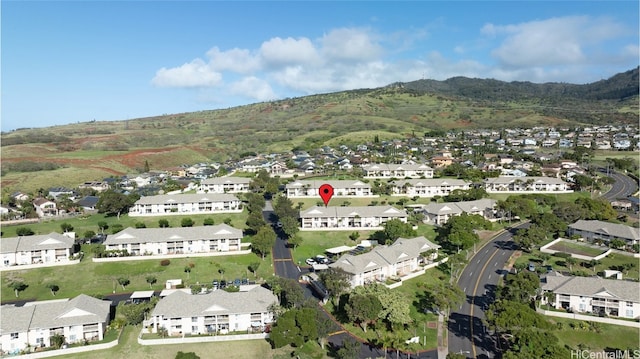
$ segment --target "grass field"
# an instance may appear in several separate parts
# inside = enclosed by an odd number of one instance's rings
[[[608,248],[594,248],[577,242],[563,241],[559,241],[548,249],[580,255],[595,257],[605,252]]]
[[[600,332],[592,331],[584,329],[579,329],[581,324],[584,325],[584,322],[562,318],[548,317],[548,320],[553,323],[561,323],[562,329],[557,329],[553,331],[560,341],[560,345],[567,345],[573,348],[577,348],[581,345],[586,346],[589,350],[594,352],[603,350],[607,348],[617,348],[623,350],[630,348],[634,349],[638,349],[640,334],[640,329],[601,323],[595,324],[600,328]],[[575,328],[571,328],[572,323]]]
[[[157,277],[157,282],[152,288],[156,290],[162,289],[166,280],[171,279],[182,279],[185,285],[210,283],[214,279],[224,279],[229,280],[247,278],[252,280],[270,277],[273,272],[271,257],[267,256],[263,262],[256,254],[252,254],[211,257],[171,258],[169,266],[161,266],[159,259],[132,261],[94,263],[87,255],[79,264],[65,266],[41,268],[26,270],[4,271],[0,273],[2,290],[0,296],[2,304],[17,299],[12,291],[6,287],[13,280],[22,280],[28,285],[27,289],[20,293],[20,299],[37,300],[43,300],[59,298],[72,298],[82,293],[92,295],[96,294],[127,293],[139,290],[150,290],[149,284],[145,281],[148,274]],[[255,262],[261,262],[256,276],[248,271],[248,265]],[[52,283],[57,284],[60,289],[54,298],[46,285]],[[117,284],[117,279],[122,277],[129,278],[130,284],[124,288]],[[184,271],[185,267],[193,265],[189,273]],[[88,251],[88,246],[83,244],[83,250]],[[221,268],[224,272],[220,273]]]
[[[145,346],[138,344],[137,337],[141,330],[141,326],[127,326],[122,333],[119,344],[114,348],[78,354],[68,355],[56,357],[62,359],[108,359],[119,358],[152,359],[174,359],[178,350],[186,353],[193,352],[202,359],[209,358],[239,359],[254,358],[268,359],[273,358],[274,352],[266,340],[256,340],[208,343],[188,343],[165,345]]]

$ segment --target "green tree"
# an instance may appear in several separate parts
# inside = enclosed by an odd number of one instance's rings
[[[299,231],[299,224],[297,218],[287,216],[285,217],[280,217],[280,221],[282,224],[282,229],[288,238],[291,238],[295,236]]]
[[[30,236],[35,234],[35,232],[29,227],[20,227],[16,229],[16,234],[19,236]]]
[[[335,304],[337,303],[337,300],[341,294],[345,292],[350,286],[349,278],[349,274],[343,270],[339,268],[330,267],[328,270],[321,272],[320,278],[328,291],[330,296],[332,296]]]
[[[205,226],[213,226],[214,224],[214,219],[210,217],[208,217],[204,219],[203,224]]]
[[[342,346],[337,350],[336,355],[337,359],[350,359],[357,358],[361,348],[361,344],[353,339],[349,338],[342,342]]]
[[[194,225],[194,221],[191,218],[187,217],[186,218],[182,218],[181,223],[181,227],[192,227]]]
[[[457,285],[446,282],[439,282],[441,283],[429,285],[420,298],[420,303],[425,309],[428,308],[435,309],[439,312],[446,315],[452,307],[460,305],[465,300],[465,294]]]
[[[302,244],[302,237],[301,237],[297,235],[294,235],[288,238],[288,244],[292,246],[294,250],[301,244]]]
[[[110,227],[106,221],[99,221],[97,224],[99,229],[102,234],[104,234],[104,231]]]
[[[14,291],[16,297],[19,297],[19,292],[21,292],[27,289],[28,285],[22,281],[20,280],[16,280],[9,282],[8,287]]]
[[[175,359],[200,359],[200,357],[193,352],[184,352],[178,351],[175,357]]]
[[[143,322],[145,313],[149,311],[148,303],[131,304],[126,304],[122,301],[118,306],[117,312],[123,315],[125,319],[127,324],[132,325],[137,325]]]
[[[162,228],[166,228],[170,227],[169,221],[166,219],[159,219],[158,222],[159,227]]]
[[[274,326],[272,327],[269,338],[272,344],[273,348],[279,348],[289,344],[299,346],[304,343],[304,339],[300,332],[300,330],[296,324],[295,315],[296,317],[296,310],[290,310],[278,317]]]
[[[73,225],[70,224],[66,222],[64,222],[60,224],[60,226],[61,230],[65,233],[70,232],[72,232],[74,228]]]
[[[108,215],[115,215],[119,220],[121,213],[125,212],[139,199],[139,195],[126,195],[122,193],[116,192],[112,190],[107,190],[101,194],[97,203],[96,207],[99,213],[104,213]]]
[[[122,287],[124,291],[125,289],[125,287],[130,284],[130,280],[128,278],[124,277],[121,277],[117,279],[118,285],[119,283]]]
[[[405,223],[398,219],[392,219],[384,222],[382,233],[383,231],[385,243],[388,241],[393,242],[402,237],[407,238],[415,237],[417,235],[415,231],[412,227],[410,223]]]
[[[55,349],[60,349],[63,345],[64,344],[66,339],[65,339],[64,335],[57,333],[50,337],[51,346]]]
[[[508,300],[517,301],[524,303],[529,303],[536,295],[540,286],[540,278],[533,272],[525,271],[521,271],[516,274],[509,274],[506,279],[506,282],[501,292],[502,294],[501,298]]]
[[[96,236],[96,234],[95,232],[91,230],[88,230],[83,233],[83,238],[90,239]]]
[[[60,289],[58,285],[54,283],[49,283],[51,284],[47,284],[46,286],[50,291],[53,296],[57,295],[56,294],[59,290]]]
[[[155,284],[157,282],[157,278],[156,277],[152,275],[147,275],[145,279],[146,281],[149,285],[150,289],[152,288],[153,284]]]
[[[258,231],[253,237],[251,241],[251,246],[252,250],[260,254],[262,259],[264,260],[266,254],[270,253],[272,248],[275,243],[277,236],[273,230],[270,226],[262,226]]]
[[[248,265],[249,272],[250,270],[254,275],[254,277],[257,277],[257,273],[258,269],[260,266],[260,262],[253,262]]]
[[[261,228],[265,226],[266,223],[263,217],[261,212],[250,212],[248,215],[246,222],[245,222],[248,228],[251,233],[258,233],[258,232]]]
[[[348,302],[345,306],[346,313],[350,321],[361,324],[360,325],[365,333],[367,330],[367,325],[373,322],[377,319],[382,309],[382,305],[377,297],[372,294],[355,294],[349,296]]]

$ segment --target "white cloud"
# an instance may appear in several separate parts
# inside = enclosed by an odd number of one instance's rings
[[[585,16],[570,16],[503,26],[487,24],[482,28],[481,33],[490,36],[506,36],[498,48],[492,51],[492,55],[503,65],[514,67],[529,67],[580,64],[584,64],[589,58],[589,46],[603,42],[615,36],[621,32],[623,28],[606,18],[599,18],[595,19]]]
[[[323,57],[326,57],[327,62],[335,61],[360,62],[375,60],[379,58],[384,52],[381,46],[375,40],[368,31],[361,29],[345,28],[332,30],[321,39]]]
[[[251,53],[249,50],[236,48],[226,51],[220,51],[218,47],[213,47],[206,54],[209,59],[209,66],[217,71],[230,71],[243,74],[250,73],[257,70],[261,67],[259,58]]]
[[[257,101],[266,101],[275,99],[277,97],[268,82],[252,76],[250,77],[246,77],[230,85],[230,92],[235,95],[239,95],[253,99]]]
[[[220,84],[222,77],[220,73],[216,72],[209,66],[200,59],[197,59],[178,67],[168,69],[164,67],[157,71],[155,76],[152,80],[153,84],[160,87],[186,87],[190,88],[197,87],[208,87]]]
[[[296,64],[303,64],[318,65],[320,60],[316,49],[310,40],[306,38],[293,39],[291,37],[284,39],[277,37],[269,40],[263,43],[260,49],[260,54],[266,68],[267,67],[278,67]]]

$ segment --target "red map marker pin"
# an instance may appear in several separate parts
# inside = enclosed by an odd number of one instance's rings
[[[324,184],[320,186],[319,191],[320,196],[322,199],[326,207],[327,205],[334,193],[334,189],[331,185],[327,184]]]

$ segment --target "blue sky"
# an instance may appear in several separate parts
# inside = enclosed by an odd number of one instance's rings
[[[508,81],[591,83],[634,68],[639,65],[639,1],[347,1],[187,1],[26,1],[4,0],[1,4],[1,130],[6,131],[24,127],[41,127],[97,120],[123,120],[165,114],[225,108],[264,101],[361,88],[375,88],[399,81],[406,82],[425,78],[443,80],[455,76],[498,79]]]

